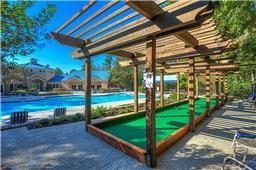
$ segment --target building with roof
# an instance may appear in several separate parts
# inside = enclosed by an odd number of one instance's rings
[[[85,86],[84,86],[86,78],[84,72],[84,70],[80,70],[78,71],[74,71],[69,74],[65,75],[61,82],[62,87],[68,90],[77,91],[81,91],[85,89]],[[93,91],[99,91],[102,89],[108,89],[108,82],[109,76],[110,74],[106,71],[92,71],[91,74],[91,87]]]
[[[33,58],[29,61],[31,62],[20,65],[23,70],[26,74],[21,74],[10,80],[8,86],[7,92],[12,92],[19,88],[26,89],[35,89],[38,91],[42,91],[51,90],[55,88],[62,88],[66,90],[75,91],[83,91],[85,86],[84,86],[86,78],[83,70],[75,70],[68,74],[63,75],[59,75],[55,74],[55,70],[51,68],[47,64],[46,66],[39,64],[37,60]],[[93,91],[99,91],[102,89],[107,89],[108,85],[109,73],[106,71],[93,71],[91,76],[92,80],[91,85]],[[21,77],[25,77],[22,80],[17,78],[16,77]],[[19,74],[18,72],[13,74]]]

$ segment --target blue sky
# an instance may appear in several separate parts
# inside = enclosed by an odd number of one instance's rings
[[[28,62],[31,57],[38,59],[38,62],[45,65],[49,64],[51,68],[60,67],[64,72],[68,72],[72,69],[81,69],[84,61],[72,59],[71,52],[75,50],[75,47],[63,46],[53,39],[49,41],[49,42],[45,48],[36,50],[36,52],[31,55],[27,57],[21,56],[18,57],[19,63],[23,63]],[[33,8],[29,9],[28,12],[31,15],[38,13],[38,11],[48,3],[52,3],[56,4],[58,10],[57,12],[46,27],[49,32],[56,30],[58,27],[66,21],[74,14],[84,6],[87,1],[53,1],[55,2],[47,1],[38,1]],[[92,8],[89,8],[88,12],[81,16],[80,19],[73,23],[65,29],[60,33],[66,33],[76,24],[80,22],[85,19],[93,13],[109,2],[110,1],[99,1],[94,4]],[[96,18],[87,24],[80,30],[71,35],[76,35],[80,31],[94,23],[115,10],[120,8],[124,4],[124,0],[116,4],[104,13],[100,15]],[[103,63],[106,54],[103,54],[93,57],[93,63],[98,65]],[[110,21],[104,25],[99,26],[98,29],[104,28],[108,24],[133,12],[132,10],[128,10],[128,11]],[[89,35],[95,31],[93,30],[81,38],[84,38]],[[131,19],[134,20],[140,16]],[[112,30],[110,28],[107,32]],[[120,26],[126,23],[124,23],[118,26]],[[126,22],[130,22],[131,20]]]

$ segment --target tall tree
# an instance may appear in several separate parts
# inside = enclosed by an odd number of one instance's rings
[[[250,81],[256,78],[256,67],[252,64],[256,64],[256,49],[255,51],[256,43],[256,1],[232,1],[224,0],[220,2],[220,6],[216,9],[214,14],[214,18],[220,31],[224,37],[228,38],[233,39],[234,45],[232,52],[223,55],[227,55],[236,56],[236,60],[242,65],[246,65],[250,64],[250,66],[248,67],[241,66],[240,73],[236,75],[229,75],[229,91],[232,95],[236,95],[238,97],[243,97],[250,92],[247,90],[239,90],[244,88],[246,84],[254,84],[251,93],[255,87],[255,82]]]
[[[111,70],[114,65],[115,61],[113,56],[106,56],[104,61],[103,66],[104,70],[109,71]]]
[[[58,75],[62,75],[64,73],[58,66],[55,70],[55,74]]]
[[[2,71],[1,80],[5,87],[8,82],[8,75],[15,69],[16,65],[16,56],[19,55],[23,56],[27,56],[33,53],[35,49],[45,47],[46,41],[49,37],[45,28],[45,27],[56,11],[57,9],[55,5],[48,3],[46,7],[42,8],[38,13],[33,15],[34,16],[29,15],[27,10],[35,5],[36,1],[1,1],[1,63]]]

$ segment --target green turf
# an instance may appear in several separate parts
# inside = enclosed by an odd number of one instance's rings
[[[189,106],[187,102],[179,105],[180,108],[174,107],[168,107],[157,111],[156,118],[156,138],[157,142],[167,137],[188,123],[189,120],[188,111]],[[142,117],[138,117],[133,119],[124,120],[119,122],[108,123],[108,125],[100,127],[109,133],[114,135],[122,139],[143,149],[147,148],[146,147],[146,122],[144,114]],[[199,99],[195,101],[195,118],[199,117],[205,110],[205,99]],[[215,100],[211,100],[211,107],[215,105]]]

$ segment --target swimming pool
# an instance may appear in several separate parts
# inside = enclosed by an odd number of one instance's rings
[[[33,101],[23,101],[15,102],[1,103],[1,117],[8,115],[9,115],[13,112],[18,111],[25,111],[32,112],[39,111],[52,110],[57,107],[65,107],[67,108],[79,106],[84,106],[85,104],[85,97],[81,95],[70,95],[68,96],[52,96],[46,97],[42,99]],[[134,96],[133,94],[121,93],[116,93],[114,94],[94,95],[92,95],[91,99],[91,103],[93,104],[97,104],[115,102],[129,100],[133,100]],[[139,95],[139,98],[144,98],[144,95]]]

